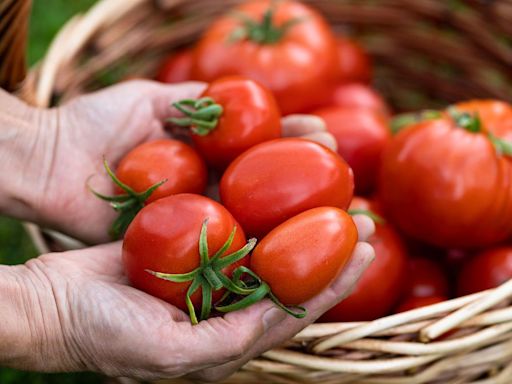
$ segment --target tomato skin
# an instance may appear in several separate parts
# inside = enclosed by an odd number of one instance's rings
[[[366,85],[358,83],[352,83],[348,84],[338,84],[331,93],[329,101],[323,105],[330,106],[336,106],[348,108],[363,108],[372,109],[382,113],[385,117],[389,118],[391,114],[389,107],[381,95],[377,91]]]
[[[144,143],[136,147],[123,158],[117,167],[116,174],[119,179],[137,192],[142,192],[164,179],[168,180],[153,192],[147,201],[149,203],[167,196],[182,193],[202,193],[205,189],[207,181],[207,169],[203,161],[193,148],[177,140],[167,139],[162,139]],[[119,189],[118,193],[124,192]]]
[[[427,296],[425,297],[410,297],[403,301],[397,308],[396,313],[404,312],[415,309],[435,304],[448,300],[448,298],[444,296]]]
[[[243,152],[257,144],[281,137],[280,113],[274,97],[267,89],[255,82],[246,78],[235,76],[218,79],[210,84],[200,97],[211,97],[225,109],[219,120],[217,127],[208,134],[204,136],[192,134],[193,141],[198,150],[209,164],[217,168],[224,168]]]
[[[501,246],[487,250],[476,255],[463,265],[458,278],[457,292],[459,296],[467,295],[473,293],[497,287],[512,278],[512,246]]]
[[[484,123],[484,129],[505,140],[512,141],[512,106],[506,102],[490,99],[485,99],[483,100],[471,100],[458,103],[454,106],[459,110],[473,113],[477,113],[480,118]]]
[[[191,74],[192,62],[192,51],[188,50],[183,50],[183,51],[172,54],[163,61],[156,78],[157,81],[165,83],[179,83],[189,81],[193,79]]]
[[[408,281],[405,296],[409,298],[421,298],[437,296],[448,297],[449,287],[448,278],[440,264],[424,257],[413,257],[408,260]]]
[[[371,59],[363,48],[354,40],[341,36],[337,38],[337,43],[340,66],[340,82],[344,83],[359,82],[365,84],[371,83],[372,75],[372,66]]]
[[[229,166],[221,179],[220,186],[221,201],[250,235],[260,238],[286,220],[306,210],[321,206],[329,206],[346,209],[352,198],[354,185],[352,171],[340,156],[323,146],[308,140],[296,138],[284,138],[263,143],[250,149],[240,156]]]
[[[406,234],[424,242],[446,248],[472,248],[490,245],[504,240],[512,234],[512,163],[505,157],[498,155],[486,132],[473,133],[456,126],[454,121],[447,116],[434,120],[421,122],[399,132],[390,142],[383,154],[379,185],[380,199],[389,218]]]
[[[312,298],[329,286],[334,280],[349,260],[357,242],[357,229],[351,217],[341,209],[330,207],[319,207],[304,212],[286,221],[275,228],[263,238],[253,251],[250,265],[252,270],[268,283],[276,297],[283,303],[287,305],[298,305]]]
[[[259,44],[249,40],[230,41],[230,37],[241,25],[240,20],[231,14],[217,19],[200,40],[195,49],[192,72],[193,76],[198,80],[210,82],[219,77],[230,75],[243,75],[255,80],[269,88],[274,94],[284,115],[304,110],[318,105],[319,100],[325,99],[332,85],[338,77],[339,65],[335,38],[324,18],[316,11],[296,1],[283,0],[275,4],[274,23],[279,26],[292,19],[302,20],[288,30],[282,39],[272,44]],[[257,21],[261,21],[264,13],[271,7],[271,0],[257,0],[247,2],[236,8],[235,12],[242,13]]]
[[[319,321],[325,322],[370,321],[381,317],[389,313],[400,299],[406,282],[407,272],[407,254],[405,246],[398,234],[388,223],[376,224],[376,231],[368,240],[375,250],[376,258],[364,273],[351,294],[344,300],[324,314]],[[357,198],[351,205],[351,209],[359,208],[364,209],[364,199]]]
[[[202,222],[208,217],[207,235],[210,257],[221,248],[235,226],[237,228],[233,242],[226,255],[243,247],[246,242],[243,230],[228,211],[218,203],[203,196],[191,194],[180,194],[164,198],[146,206],[138,214],[128,228],[123,243],[123,262],[126,275],[134,287],[170,303],[186,311],[185,296],[190,283],[175,283],[160,279],[150,274],[146,270],[165,273],[187,273],[198,267],[200,263],[198,246]],[[223,271],[229,276],[235,268],[241,265],[248,265],[248,256],[239,262],[228,267]],[[200,288],[191,298],[197,308],[201,302]],[[219,299],[223,291],[215,291],[214,302]]]
[[[374,110],[358,108],[348,108],[332,106],[316,110],[313,114],[322,118],[326,123],[328,131],[334,135],[338,144],[338,153],[347,161],[354,173],[356,192],[360,194],[369,194],[375,189],[382,152],[391,139],[391,133],[388,127],[388,119],[380,113]]]

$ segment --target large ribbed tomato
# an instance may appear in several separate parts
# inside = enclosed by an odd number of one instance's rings
[[[195,79],[210,82],[225,75],[243,75],[258,81],[269,88],[275,95],[283,114],[288,114],[314,107],[327,96],[330,87],[337,79],[339,70],[336,40],[327,23],[319,13],[299,2],[287,0],[280,1],[262,0],[255,0],[243,4],[227,15],[216,20],[208,29],[196,46],[193,63],[192,74]]]
[[[297,305],[309,300],[331,284],[350,258],[356,244],[358,235],[357,230],[351,216],[341,209],[330,207],[319,207],[304,212],[284,222],[267,234],[255,248],[251,258],[251,269],[264,281],[270,286],[274,295],[283,303],[287,305]]]
[[[360,321],[373,320],[388,314],[394,307],[400,299],[406,283],[407,269],[407,255],[405,246],[396,231],[387,222],[377,223],[375,232],[368,240],[375,250],[375,259],[370,265],[356,284],[355,289],[347,298],[327,312],[320,320],[330,322]],[[371,202],[361,198],[354,198],[350,209],[358,209],[369,210],[378,214],[379,212]]]
[[[241,224],[247,233],[259,238],[286,220],[308,209],[323,206],[329,206],[347,209],[353,195],[353,176],[352,171],[339,155],[319,144],[305,139],[291,138],[284,138],[263,143],[250,149],[237,158],[226,170],[220,182],[220,194],[222,202],[226,207]]]
[[[388,217],[406,234],[428,243],[444,247],[465,248],[486,246],[504,240],[512,235],[512,165],[510,144],[503,143],[499,138],[510,138],[512,134],[512,107],[506,103],[488,100],[459,104],[449,113],[444,113],[440,118],[417,123],[398,133],[384,152],[380,177],[380,198]]]

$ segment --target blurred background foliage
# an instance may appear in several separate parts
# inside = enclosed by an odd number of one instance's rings
[[[29,63],[33,65],[43,56],[51,40],[66,21],[76,13],[86,10],[97,0],[33,0],[33,6],[30,27],[30,36],[28,56]],[[0,217],[0,263],[12,265],[23,263],[27,260],[36,256],[36,251],[28,236],[25,232],[20,222],[6,217]],[[102,383],[103,379],[99,375],[89,374],[40,374],[0,368],[0,384],[77,384]]]

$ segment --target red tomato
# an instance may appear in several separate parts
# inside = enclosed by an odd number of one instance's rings
[[[208,97],[222,107],[223,111],[214,129],[204,135],[192,134],[192,138],[198,150],[209,164],[217,168],[224,168],[243,152],[255,145],[268,140],[279,138],[281,134],[280,114],[274,97],[268,90],[252,80],[237,76],[218,79],[211,83],[201,96],[201,98]]]
[[[444,296],[427,296],[425,297],[410,297],[403,301],[397,308],[396,313],[404,312],[415,309],[439,303],[448,300],[448,298]]]
[[[490,129],[498,130],[495,120],[487,127],[487,120],[481,120],[481,126],[475,125],[466,129],[460,126],[468,123],[459,118],[457,122],[447,114],[441,118],[417,123],[398,133],[393,139],[384,152],[380,177],[380,199],[390,219],[407,234],[425,242],[442,247],[453,248],[481,247],[503,241],[512,235],[512,163],[510,158],[500,154],[489,137]],[[486,114],[480,113],[481,117],[493,115],[493,103],[480,104]],[[508,106],[508,114],[501,112],[499,115],[505,125],[512,119],[512,107]]]
[[[191,147],[177,140],[163,139],[145,143],[135,148],[122,159],[115,173],[119,179],[137,192],[142,192],[164,179],[168,180],[155,190],[147,201],[149,203],[167,196],[182,193],[201,193],[205,190],[207,179],[207,170],[203,161]]]
[[[372,76],[372,66],[371,59],[363,48],[354,40],[344,37],[338,37],[337,42],[340,65],[340,81],[345,83],[354,82],[359,82],[367,84],[370,83]]]
[[[166,58],[159,70],[156,80],[165,83],[179,83],[192,80],[191,72],[192,62],[192,51],[188,50],[184,50],[173,54]]]
[[[298,305],[310,299],[318,294],[332,283],[350,258],[356,244],[358,235],[356,227],[350,216],[341,209],[329,207],[320,207],[303,212],[281,224],[264,237],[254,250],[251,259],[251,269],[264,281],[270,286],[275,296],[283,303],[287,305]]]
[[[321,206],[329,206],[346,209],[350,203],[353,193],[353,177],[351,169],[338,155],[325,147],[309,140],[294,138],[286,138],[263,143],[250,149],[239,157],[228,167],[221,180],[220,187],[221,200],[226,207],[242,225],[247,232],[256,237],[261,237],[286,220],[306,210]]]
[[[449,292],[449,288],[448,279],[440,264],[432,260],[422,257],[413,257],[408,260],[408,281],[405,292],[405,296],[409,298],[422,298],[436,296],[447,296]]]
[[[350,84],[341,84],[336,87],[332,93],[328,103],[324,104],[330,106],[336,106],[350,108],[366,108],[378,111],[388,117],[390,116],[390,111],[388,106],[382,97],[372,88],[363,84],[354,83]]]
[[[320,109],[312,113],[322,118],[326,122],[328,131],[334,135],[338,144],[338,152],[347,162],[353,170],[356,190],[360,194],[366,194],[372,192],[376,184],[381,155],[386,145],[391,139],[391,133],[388,126],[388,119],[379,112],[369,109],[338,107],[334,106]]]
[[[389,313],[397,303],[401,296],[405,284],[407,273],[407,256],[405,246],[396,232],[388,223],[380,224],[376,223],[376,231],[368,241],[374,248],[376,257],[357,283],[354,290],[350,296],[323,315],[320,321],[329,322],[366,321],[377,319]],[[354,204],[351,204],[351,209],[366,209],[363,199],[355,199]]]
[[[463,265],[458,278],[458,294],[461,296],[497,287],[512,278],[512,246],[501,246],[501,247],[490,249],[482,252],[476,255]]]
[[[190,272],[200,265],[199,238],[203,221],[208,217],[207,236],[210,257],[221,248],[235,226],[237,228],[233,242],[226,255],[243,247],[246,243],[243,230],[225,208],[215,201],[199,195],[187,194],[180,194],[161,199],[143,208],[130,225],[126,233],[123,244],[123,261],[126,274],[134,287],[170,303],[186,311],[185,296],[191,282],[177,283],[163,280],[147,272],[147,270],[165,273],[180,274]],[[228,277],[237,266],[248,264],[247,257],[223,270]],[[192,297],[192,301],[197,308],[201,300],[200,288]],[[214,300],[218,300],[223,291],[214,291]]]
[[[339,65],[335,38],[324,18],[316,11],[299,2],[286,0],[275,2],[268,0],[257,0],[244,3],[229,14],[216,20],[210,27],[196,46],[193,63],[192,74],[198,80],[209,82],[226,75],[242,75],[258,81],[269,88],[275,95],[283,114],[288,114],[314,107],[322,100],[326,98],[332,85],[338,77]],[[234,13],[245,16],[254,23],[244,22],[243,17],[237,17]]]

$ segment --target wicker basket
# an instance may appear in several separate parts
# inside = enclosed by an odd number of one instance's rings
[[[496,289],[364,323],[313,324],[279,349],[271,350],[249,363],[225,383],[292,383],[296,382],[397,384],[402,383],[512,383],[512,280]],[[374,57],[376,64],[376,85],[388,98],[397,110],[434,107],[453,101],[475,97],[493,97],[512,101],[512,0],[486,1],[389,0],[375,1],[312,0],[307,1],[325,13],[336,30],[356,35]],[[193,42],[216,14],[237,1],[197,0],[102,0],[86,14],[74,16],[59,33],[44,59],[29,74],[17,93],[31,104],[46,107],[108,84],[105,80],[105,70],[116,75],[115,81],[130,73],[151,77],[159,60],[170,51]],[[0,84],[13,90],[23,77],[24,47],[29,1],[15,0],[0,0],[0,31],[15,30],[19,33],[5,33],[0,40],[0,57],[5,58],[0,66]],[[48,248],[48,239],[40,236],[37,228],[30,228],[42,252]],[[438,337],[455,328],[447,337]],[[174,380],[173,383],[187,383],[187,380]]]

